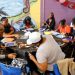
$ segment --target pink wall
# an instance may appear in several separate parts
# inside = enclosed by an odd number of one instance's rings
[[[61,19],[65,18],[68,24],[70,24],[72,18],[75,17],[75,9],[71,9],[67,7],[65,7],[55,0],[46,0],[41,0],[41,23],[45,20],[46,20],[50,12],[54,12],[55,17],[57,25]],[[74,2],[75,2],[75,0],[70,0]],[[44,7],[43,5],[43,1],[44,1]]]

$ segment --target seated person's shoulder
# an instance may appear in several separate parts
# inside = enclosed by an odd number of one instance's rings
[[[67,25],[65,26],[71,28],[70,25]]]

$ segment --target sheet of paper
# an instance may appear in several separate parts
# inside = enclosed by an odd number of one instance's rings
[[[6,38],[10,38],[14,37],[19,38],[19,35],[18,34],[14,34],[8,35],[10,34],[5,34],[2,36]]]
[[[11,42],[15,39],[13,38],[4,38],[4,39],[0,41],[4,43],[7,42]]]
[[[52,35],[57,35],[61,33],[55,31],[51,31]]]
[[[55,36],[58,38],[62,38],[60,39],[65,38],[65,35],[60,34]]]

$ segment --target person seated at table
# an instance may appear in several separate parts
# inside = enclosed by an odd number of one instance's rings
[[[15,30],[8,22],[8,18],[7,17],[3,17],[1,18],[2,24],[4,27],[4,33],[7,34],[12,34],[16,31]]]
[[[70,26],[66,24],[66,20],[64,19],[60,21],[60,24],[59,24],[57,29],[55,30],[62,34],[67,35],[69,35],[71,32],[71,27]]]
[[[74,49],[72,57],[74,57],[74,62],[75,60],[75,18],[72,19],[72,24],[71,33],[72,41],[70,42],[72,42],[71,46],[72,45],[71,47],[73,51]]]
[[[71,32],[72,35],[75,36],[75,18],[72,19],[72,24],[73,26]]]
[[[32,17],[28,16],[24,19],[23,23],[25,24],[25,27],[26,29],[30,28],[34,28],[35,27],[32,22],[31,19],[31,18]]]
[[[33,32],[29,35],[29,39],[27,40],[27,44],[33,45],[32,44],[36,46],[37,46],[36,57],[36,59],[30,52],[29,55],[30,61],[31,59],[34,63],[32,64],[35,64],[38,68],[40,71],[45,72],[47,73],[44,75],[47,75],[48,72],[48,75],[50,75],[51,70],[53,73],[53,64],[57,62],[59,60],[61,60],[65,58],[65,55],[62,51],[60,47],[57,43],[52,36],[53,35],[47,35],[43,36],[38,32]],[[20,46],[21,48],[25,46],[25,44],[20,44]],[[41,74],[36,74],[39,75]],[[35,73],[34,75],[36,75]],[[35,69],[34,70],[35,72]]]
[[[62,40],[65,44],[65,45],[61,47],[63,52],[66,54],[66,58],[68,58],[72,57],[73,46],[74,48],[73,44],[72,35],[71,37],[72,33],[71,31],[72,31],[70,26],[66,25],[66,20],[64,19],[60,21],[60,25],[59,25],[57,30],[62,34],[64,34],[68,36],[68,37],[63,38]]]
[[[72,40],[73,38],[72,42],[72,45],[73,53],[72,57],[74,57],[74,62],[75,60],[75,18],[72,19],[72,24],[73,26],[71,30]]]
[[[6,49],[7,51],[8,47],[7,49],[1,41],[4,37],[3,38],[4,26],[3,28],[2,24],[0,24],[0,53],[2,49],[5,50]],[[3,59],[7,58],[12,59],[16,57],[16,54],[14,53],[10,53],[6,54],[0,54],[0,63],[2,58]]]
[[[49,29],[50,30],[54,30],[55,28],[55,19],[54,14],[55,13],[51,12],[48,19],[46,21],[47,25],[48,23]]]

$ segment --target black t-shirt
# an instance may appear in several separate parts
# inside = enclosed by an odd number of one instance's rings
[[[4,26],[4,32],[7,33],[11,32],[11,29],[10,31],[11,25],[9,23],[8,25]]]
[[[54,30],[55,28],[55,18],[51,18],[51,20],[52,20],[50,24],[49,23],[49,19],[50,21],[49,17],[46,22],[49,26],[49,27],[50,30]]]
[[[75,36],[75,31],[72,27],[71,29],[71,34],[74,38]]]
[[[72,34],[75,36],[75,31],[74,29]]]

